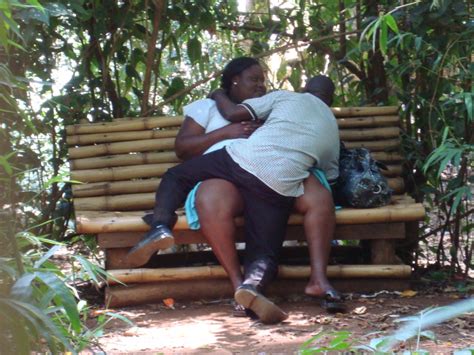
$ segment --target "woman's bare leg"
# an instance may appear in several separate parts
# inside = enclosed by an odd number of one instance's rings
[[[304,182],[304,195],[296,199],[295,207],[298,212],[304,214],[304,227],[307,240],[310,258],[311,273],[309,281],[305,289],[305,293],[312,296],[323,296],[326,292],[334,289],[327,278],[326,271],[333,237],[335,228],[335,213],[332,195],[314,176],[310,175]]]
[[[198,189],[196,196],[196,206],[201,226],[201,230],[211,247],[218,260],[226,271],[235,290],[243,282],[243,276],[241,271],[240,264],[235,246],[235,232],[236,228],[234,218],[242,214],[243,208],[243,202],[239,192],[235,186],[227,181],[219,179],[211,179],[203,182]]]

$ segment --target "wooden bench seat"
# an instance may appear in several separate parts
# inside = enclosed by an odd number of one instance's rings
[[[148,296],[150,300],[157,297],[160,281],[160,275],[166,274],[166,268],[159,269],[143,268],[139,270],[121,270],[121,260],[130,247],[134,245],[149,227],[140,218],[154,206],[154,192],[167,169],[179,163],[174,150],[174,140],[184,117],[149,117],[151,118],[117,119],[110,122],[84,123],[67,127],[67,141],[69,148],[71,180],[82,182],[73,186],[76,227],[78,233],[97,234],[99,246],[106,250],[106,270],[113,271],[118,280],[130,282],[129,274],[149,275],[136,277],[134,283],[148,284]],[[402,166],[403,158],[400,154],[400,136],[398,107],[382,107],[359,107],[333,108],[340,130],[340,135],[347,148],[364,147],[370,149],[374,158],[386,164],[389,169],[385,173],[391,187],[395,192],[390,205],[371,209],[344,208],[336,212],[337,225],[335,238],[343,240],[364,239],[370,240],[371,256],[370,265],[365,265],[366,273],[372,275],[378,270],[378,277],[383,277],[383,265],[397,264],[398,260],[394,253],[393,240],[405,238],[407,224],[424,219],[425,211],[423,206],[404,194],[403,170]],[[181,213],[175,228],[177,244],[204,243],[204,239],[199,231],[189,231],[185,216]],[[290,217],[286,240],[305,240],[302,226],[303,216],[294,214]],[[222,278],[223,270],[216,266],[213,273],[203,272],[203,278]],[[400,264],[404,277],[409,276],[409,267]],[[345,270],[341,275],[349,275],[350,266],[340,266]],[[183,268],[177,274],[192,273],[190,268]],[[245,222],[239,217],[236,222],[240,227]],[[110,286],[109,291],[118,290],[120,286]],[[239,237],[242,241],[242,234],[240,230]],[[307,266],[304,275],[309,272]],[[395,269],[397,265],[388,267]]]

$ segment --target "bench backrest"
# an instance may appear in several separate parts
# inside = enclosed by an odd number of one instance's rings
[[[78,124],[67,127],[67,141],[69,148],[71,179],[82,183],[73,185],[74,204],[76,211],[141,211],[151,209],[154,204],[154,193],[160,181],[160,177],[171,167],[180,162],[174,151],[174,140],[184,117],[171,117],[123,118],[107,122]],[[366,147],[371,151],[374,158],[386,164],[389,169],[385,173],[392,189],[398,194],[404,193],[400,149],[400,135],[398,107],[394,106],[384,107],[357,107],[333,108],[340,130],[340,136],[347,148]]]

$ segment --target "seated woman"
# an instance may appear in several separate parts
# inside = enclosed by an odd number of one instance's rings
[[[211,179],[203,182],[191,193],[186,203],[186,211],[191,229],[201,229],[217,258],[228,274],[234,290],[241,285],[243,278],[235,246],[235,217],[241,215],[243,210],[243,201],[237,189],[230,182],[219,179]],[[309,249],[311,269],[310,279],[305,289],[305,294],[323,299],[323,304],[327,310],[332,312],[345,310],[339,294],[328,281],[326,271],[335,224],[334,206],[331,193],[315,176],[311,175],[304,182],[304,195],[298,198],[295,205],[296,211],[304,215],[304,227]],[[259,122],[249,121],[232,123],[224,119],[218,111],[215,102],[210,99],[203,99],[190,104],[184,108],[185,120],[176,138],[175,149],[179,157],[185,160],[220,148],[229,143],[229,139],[245,139],[259,127]],[[259,62],[252,58],[243,57],[235,59],[228,63],[223,72],[221,80],[221,86],[233,102],[238,103],[249,98],[262,96],[266,92],[264,74]],[[244,315],[243,309],[237,305],[234,315]],[[332,96],[327,103],[331,104]]]

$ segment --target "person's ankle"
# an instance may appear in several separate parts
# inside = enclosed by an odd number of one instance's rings
[[[167,224],[160,221],[154,221],[156,222],[152,222],[150,227],[152,228],[150,229],[155,229],[162,226],[166,227],[166,228],[170,229],[168,225]]]

